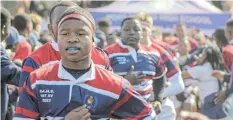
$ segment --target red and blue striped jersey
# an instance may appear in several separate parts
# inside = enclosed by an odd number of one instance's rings
[[[61,59],[60,52],[59,54],[57,43],[54,41],[53,41],[45,44],[32,53],[32,54],[25,59],[22,66],[23,71],[20,78],[19,85],[22,86],[24,82],[31,72],[45,65],[52,64],[55,62],[60,60]],[[93,46],[92,52],[92,56],[91,57],[94,63],[98,66],[102,67],[106,69],[111,70],[111,68],[109,64],[109,60],[108,57],[104,51],[100,49]]]
[[[153,91],[153,84],[152,86],[153,81],[152,80],[161,78],[165,75],[166,71],[166,68],[162,60],[158,51],[152,51],[145,47],[140,45],[138,50],[135,50],[134,48],[127,46],[122,43],[122,41],[118,41],[120,42],[108,46],[104,49],[109,56],[110,62],[110,64],[114,72],[115,73],[121,76],[125,76],[130,69],[133,64],[134,68],[133,73],[135,74],[142,73],[144,76],[145,74],[144,81],[137,85],[134,85],[134,89],[144,97],[144,99],[148,100],[151,96],[151,92]]]
[[[174,57],[174,52],[175,52],[171,45],[165,42],[159,41],[160,40],[156,40],[152,38],[151,39],[152,43],[158,45],[164,49],[173,57]]]
[[[152,51],[157,51],[159,52],[161,57],[163,61],[166,66],[167,70],[166,77],[168,78],[179,72],[179,70],[178,66],[174,63],[173,58],[173,56],[166,50],[158,44],[157,43],[157,42],[152,41],[152,44],[149,46],[145,46],[148,47],[150,47],[148,48]]]
[[[65,115],[73,109],[86,104],[88,109],[91,114],[91,120],[103,119],[107,119],[112,115],[118,116],[124,119],[129,120],[153,120],[155,116],[155,113],[151,105],[148,104],[139,94],[135,92],[133,88],[128,81],[119,76],[115,75],[110,71],[97,67],[92,63],[90,70],[85,73],[77,79],[76,79],[69,73],[65,70],[60,61],[50,65],[42,67],[32,72],[24,84],[21,92],[19,98],[15,113],[14,120],[23,120],[40,119],[57,120],[64,119]]]

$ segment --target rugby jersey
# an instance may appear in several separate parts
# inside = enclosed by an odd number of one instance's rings
[[[111,115],[115,115],[127,120],[153,120],[155,117],[155,113],[152,107],[137,93],[133,89],[129,82],[121,77],[114,74],[110,71],[97,67],[92,63],[90,70],[83,74],[83,75],[76,79],[69,73],[65,69],[62,65],[61,61],[50,65],[44,66],[32,72],[24,84],[21,92],[19,98],[15,113],[14,120],[30,120],[34,119],[49,120],[60,120],[64,119],[65,115],[74,109],[85,104],[88,106],[89,111],[91,115],[91,119],[94,120],[100,119],[103,120],[108,119]]]
[[[155,51],[152,52],[143,46],[139,45],[139,49],[137,50],[129,46],[123,44],[122,41],[118,41],[120,42],[108,46],[104,49],[109,56],[110,62],[110,64],[114,72],[115,73],[121,76],[125,76],[133,64],[134,67],[133,74],[143,73],[142,74],[146,76],[143,78],[143,82],[137,85],[134,85],[134,89],[143,96],[143,98],[147,100],[150,99],[152,91],[153,91],[153,80],[162,78],[166,73],[166,68],[160,56],[159,52]]]

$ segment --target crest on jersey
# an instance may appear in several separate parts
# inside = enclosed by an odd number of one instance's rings
[[[94,96],[88,95],[85,97],[85,103],[88,107],[89,109],[94,106],[95,106],[96,102],[96,98]]]

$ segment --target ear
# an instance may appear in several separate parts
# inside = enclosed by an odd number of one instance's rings
[[[231,30],[233,29],[229,30],[229,37],[230,35],[232,39],[233,37],[233,30]]]
[[[48,24],[47,26],[49,31],[51,32],[52,31],[52,27],[51,24]]]
[[[47,25],[50,35],[54,38],[52,39],[55,39],[55,34],[54,36],[52,25],[50,24]]]

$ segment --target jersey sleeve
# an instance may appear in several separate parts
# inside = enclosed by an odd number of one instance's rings
[[[121,119],[130,120],[148,120],[146,119],[153,120],[155,117],[155,113],[151,105],[146,102],[138,93],[136,93],[130,84],[127,80],[123,79],[123,88],[121,92],[121,94],[118,100],[112,109],[111,112],[114,116],[117,116],[121,118]]]
[[[22,67],[22,71],[19,82],[19,86],[23,86],[24,83],[26,79],[30,74],[31,72],[39,68],[38,64],[37,64],[33,58],[29,57],[27,57],[24,61]]]
[[[165,65],[163,59],[162,61],[162,57],[159,56],[157,61],[156,68],[156,72],[155,79],[159,79],[163,77],[164,77],[167,72],[167,69]]]
[[[105,69],[110,71],[114,71],[113,70],[110,64],[110,60],[106,52],[104,50],[104,54],[106,62]]]
[[[162,52],[161,56],[163,61],[166,66],[167,70],[166,77],[168,78],[174,75],[179,72],[179,69],[178,68],[174,62],[172,57],[167,51],[163,51],[165,52]]]
[[[36,93],[31,86],[34,80],[30,79],[30,77],[28,77],[24,84],[20,93],[16,108],[14,118],[13,120],[24,120],[39,119],[39,115],[38,104]]]

